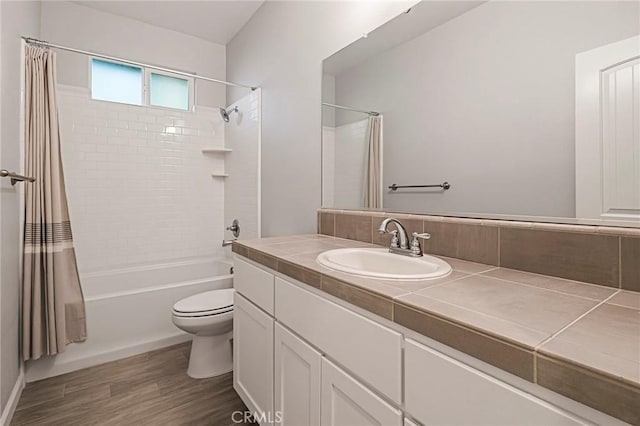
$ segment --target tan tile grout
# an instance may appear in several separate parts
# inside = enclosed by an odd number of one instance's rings
[[[537,355],[539,349],[550,341],[569,328],[599,307],[607,302],[622,290],[619,289],[603,300],[571,322],[554,333],[534,348]]]

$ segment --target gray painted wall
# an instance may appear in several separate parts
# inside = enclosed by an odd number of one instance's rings
[[[455,212],[473,212],[575,217],[574,122],[574,61],[576,53],[640,34],[640,5],[636,2],[497,2],[484,4],[412,40],[385,52],[337,76],[335,80],[336,103],[364,107],[381,111],[384,116],[384,187],[393,184],[431,184],[448,180],[452,185],[451,191],[414,194],[399,192],[385,195],[385,208],[408,211]],[[343,120],[343,113],[335,117],[339,125]]]
[[[8,179],[0,179],[1,210],[0,215],[0,259],[0,327],[1,331],[0,354],[0,406],[3,411],[19,374],[19,316],[20,294],[19,272],[20,258],[20,238],[19,185],[12,187]],[[0,163],[0,167],[12,170],[23,170],[20,158],[20,105],[21,35],[39,36],[40,2],[0,2],[1,14],[0,56],[1,60],[0,84],[2,96]]]
[[[196,73],[224,80],[226,71],[225,46],[213,43],[188,35],[158,27],[135,20],[65,1],[44,1],[42,7],[41,38],[53,43],[124,58],[183,71]],[[89,87],[89,60],[87,56],[58,50],[58,82],[62,84],[85,87]],[[226,91],[223,85],[200,80],[196,82],[196,104],[214,107],[226,106]]]
[[[260,85],[263,89],[262,165],[262,219],[264,236],[310,232],[316,231],[316,209],[320,206],[321,118],[321,100],[322,60],[367,32],[372,30],[412,5],[416,1],[382,2],[304,2],[267,1],[227,46],[227,76],[230,81]],[[229,90],[230,102],[242,96],[233,90]]]

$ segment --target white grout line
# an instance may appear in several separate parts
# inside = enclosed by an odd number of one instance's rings
[[[501,265],[502,260],[501,257],[501,228],[502,227],[498,226],[497,233],[498,252],[497,250],[498,258],[498,265]]]
[[[589,297],[575,294],[564,291],[543,287],[532,284],[492,276],[485,276],[486,278],[498,280],[514,284],[551,292],[562,294],[568,296],[575,297],[592,301],[600,302],[602,300]],[[607,296],[607,299],[615,294],[621,290],[617,288],[598,285],[595,285],[601,288],[615,290],[611,295]],[[579,285],[588,283],[574,282],[575,284]],[[552,277],[548,276],[551,278],[556,278]]]
[[[556,337],[560,334],[592,312],[596,309],[604,304],[612,298],[621,291],[619,288],[618,290],[593,307],[565,326],[560,329],[544,340],[534,348],[536,354],[540,348],[551,340]]]
[[[414,291],[410,291],[404,294],[395,297],[391,300],[396,300],[396,299],[407,295],[414,294],[424,297],[431,297],[421,294],[417,294],[423,290],[435,288],[441,286],[455,282],[474,276],[499,268],[500,267],[493,267],[493,268],[474,273],[470,273],[464,272],[460,270],[452,270],[452,272],[460,272],[464,274],[463,276],[431,286],[427,286]],[[434,298],[434,300],[442,301]],[[448,303],[447,301],[442,303]],[[385,282],[381,284],[386,284]],[[467,309],[466,307],[462,309]]]
[[[618,288],[622,288],[622,237],[618,235],[618,254],[617,252],[618,258]]]
[[[590,286],[599,288],[612,289],[616,290],[620,288],[615,287],[611,287],[606,285],[592,283],[564,278],[551,275],[547,275],[540,273],[527,271],[516,269],[504,267],[499,267],[506,270],[513,271],[527,275],[539,276],[540,277],[563,281],[571,283]]]
[[[636,306],[632,304],[634,303],[632,302],[628,304],[624,304],[624,302],[612,302],[610,301],[607,303],[613,306],[620,307],[628,309],[631,309],[635,311],[640,311],[640,306]],[[632,291],[628,290],[620,289],[617,293],[612,296],[614,296],[617,294],[628,293]]]

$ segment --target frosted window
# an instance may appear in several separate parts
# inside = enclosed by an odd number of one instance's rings
[[[143,101],[142,97],[143,89],[143,73],[141,68],[128,65],[100,60],[94,58],[91,63],[92,71],[91,91],[93,99],[137,105],[142,105]]]
[[[173,108],[184,110],[189,110],[189,80],[169,76],[161,74],[150,73],[150,105]]]

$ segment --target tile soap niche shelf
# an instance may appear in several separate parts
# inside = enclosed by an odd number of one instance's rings
[[[203,154],[214,153],[228,153],[232,152],[232,149],[219,147],[206,147],[201,150]]]

